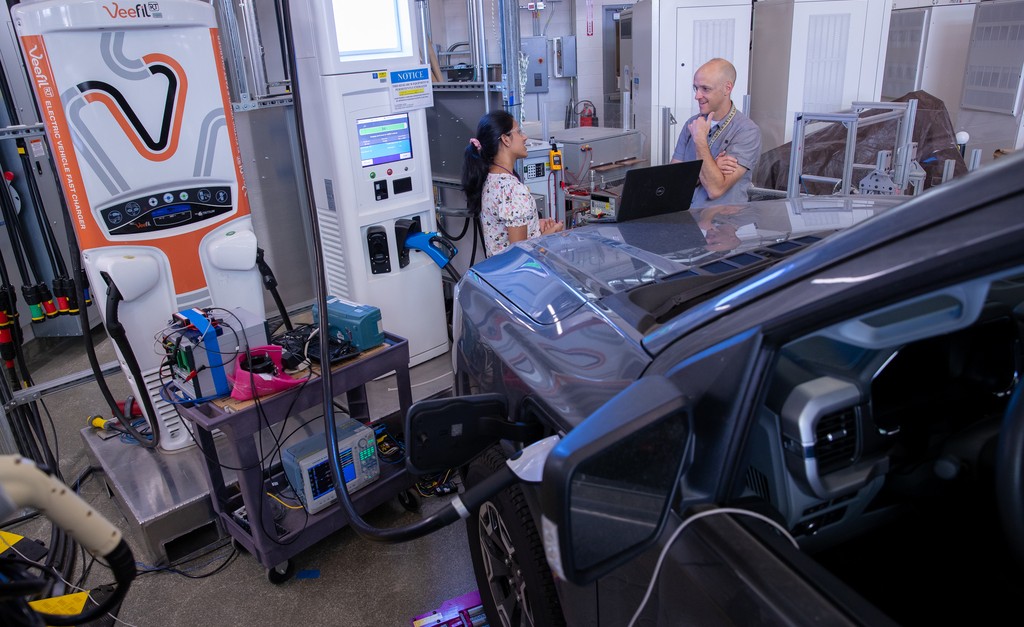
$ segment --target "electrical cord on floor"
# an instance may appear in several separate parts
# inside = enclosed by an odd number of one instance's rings
[[[73,587],[80,589],[83,587],[91,572],[94,565],[99,563],[96,557],[87,553],[84,547],[80,547],[81,557],[81,561],[83,565],[82,571],[73,585]]]
[[[138,418],[130,422],[130,425],[134,431],[134,433],[138,433],[143,436],[149,433],[151,428],[147,420],[143,418]],[[112,429],[119,432],[119,439],[123,444],[136,445],[140,444],[139,440],[133,435],[133,431],[123,430],[116,428]]]
[[[188,568],[180,568],[181,564],[185,564],[208,556],[223,547],[219,547],[184,561],[174,566],[154,567],[148,566],[140,562],[136,562],[139,578],[143,575],[163,573],[170,573],[182,576],[189,579],[204,579],[217,574],[229,566],[238,555],[238,550],[232,545],[226,556],[217,556],[201,564]],[[207,567],[221,559],[225,560],[211,571],[197,575],[194,572]]]
[[[16,555],[0,560],[0,577],[4,580],[3,587],[4,593],[11,592],[12,576],[25,579],[25,569],[37,569],[43,577],[33,578],[51,584],[53,580],[58,580],[73,590],[86,593],[88,598],[96,607],[86,609],[82,616],[93,612],[103,604],[93,598],[90,591],[80,586],[71,583],[58,571],[28,558],[15,547],[4,542],[9,550]],[[0,605],[0,624],[13,627],[24,625],[28,627],[40,627],[47,624],[36,611],[31,609],[26,602],[15,597]],[[104,603],[113,602],[116,607],[124,599],[114,600],[108,598]],[[58,624],[54,619],[60,618],[55,615],[46,615],[52,624]],[[108,585],[119,589],[124,584],[116,582]],[[102,564],[110,570],[110,565],[106,564],[94,557],[94,561]],[[112,614],[107,612],[106,616],[123,623]],[[21,622],[22,618],[27,618],[28,622]],[[95,618],[88,618],[87,622],[92,622]],[[49,596],[43,592],[44,597]],[[61,622],[59,624],[70,624]]]

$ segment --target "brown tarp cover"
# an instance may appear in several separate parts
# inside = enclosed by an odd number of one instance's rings
[[[951,159],[955,161],[954,177],[967,174],[967,167],[955,143],[955,134],[946,107],[941,100],[924,91],[914,91],[897,98],[895,102],[905,102],[911,99],[918,100],[913,136],[918,145],[917,160],[925,171],[924,189],[941,182],[945,161]],[[843,161],[846,149],[846,129],[841,123],[817,123],[807,127],[816,132],[805,136],[805,148],[803,173],[838,178],[842,176]],[[786,190],[790,166],[791,142],[762,154],[754,173],[753,180],[755,186],[769,189]],[[875,165],[879,150],[893,150],[895,142],[896,122],[890,121],[859,128],[854,163]],[[805,183],[801,192],[822,195],[833,194],[833,185],[822,183]],[[854,188],[871,171],[854,168],[852,184]],[[885,112],[883,110],[867,110],[860,113],[861,118]]]

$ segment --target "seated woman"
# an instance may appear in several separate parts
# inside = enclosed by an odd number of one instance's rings
[[[462,174],[462,182],[469,209],[480,218],[483,231],[485,248],[488,256],[501,252],[516,242],[561,231],[564,227],[563,223],[549,218],[539,219],[534,201],[529,189],[514,170],[515,160],[527,157],[526,135],[512,115],[504,111],[495,111],[484,115],[479,122],[476,135],[467,146]]]

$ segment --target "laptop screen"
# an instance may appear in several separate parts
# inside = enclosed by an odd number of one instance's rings
[[[698,183],[702,160],[689,161],[634,169],[627,171],[614,221],[621,222],[690,209],[694,191]]]

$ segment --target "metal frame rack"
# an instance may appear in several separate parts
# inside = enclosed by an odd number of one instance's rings
[[[789,197],[799,196],[802,182],[819,182],[836,184],[844,195],[857,187],[853,179],[853,170],[857,168],[877,172],[884,169],[882,162],[891,158],[893,162],[892,181],[902,194],[913,181],[913,176],[916,172],[914,165],[916,147],[912,139],[917,107],[917,100],[905,102],[854,102],[851,111],[835,113],[797,113],[794,117],[793,135],[787,193]],[[847,132],[842,174],[840,178],[812,175],[803,173],[807,125],[816,122],[830,122],[843,124]],[[898,124],[893,150],[888,154],[881,154],[876,164],[855,164],[856,143],[859,128],[893,120]],[[884,112],[861,118],[859,114],[868,110],[881,110]]]
[[[308,514],[304,509],[288,510],[283,518],[275,521],[267,493],[272,481],[284,482],[283,471],[265,478],[256,439],[261,430],[284,421],[290,413],[296,413],[315,405],[321,400],[321,378],[317,375],[304,386],[261,399],[259,413],[254,404],[232,412],[214,401],[181,408],[182,415],[196,426],[196,435],[206,455],[206,468],[214,511],[234,541],[251,553],[266,568],[269,581],[280,583],[289,578],[294,570],[290,559],[348,523],[337,502],[315,514]],[[333,368],[331,374],[335,393],[346,393],[353,419],[367,419],[369,415],[364,385],[378,377],[395,372],[401,413],[405,415],[412,403],[409,369],[409,349],[406,339],[386,333],[384,345]],[[382,464],[380,478],[351,496],[357,512],[364,513],[395,497],[413,485],[415,480],[402,465]],[[237,491],[227,486],[223,468],[236,468]],[[248,515],[248,530],[232,515],[243,505]],[[218,430],[227,437],[215,440],[214,432]],[[272,530],[278,537],[272,537],[268,530]],[[217,451],[217,440],[223,454]]]

